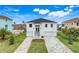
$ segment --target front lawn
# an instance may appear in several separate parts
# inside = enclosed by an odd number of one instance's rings
[[[19,36],[13,35],[14,37],[14,42],[16,42],[12,45],[9,45],[9,40],[0,40],[0,52],[5,53],[11,53],[15,51],[18,46],[22,43],[25,38],[25,33],[20,33],[22,34],[17,35]]]
[[[72,43],[74,44],[72,45],[71,46],[68,42],[68,40],[66,36],[63,32],[58,32],[57,35],[58,39],[62,42],[74,52],[77,53],[79,53],[79,40],[78,40]]]
[[[28,51],[28,53],[47,53],[48,52],[46,46],[45,45],[45,41],[42,39],[33,39],[30,47]]]

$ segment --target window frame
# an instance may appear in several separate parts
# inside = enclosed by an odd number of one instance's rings
[[[53,24],[49,25],[52,27],[50,28],[53,28]]]
[[[48,24],[45,24],[45,28],[49,27],[48,26]]]
[[[32,28],[32,24],[29,24],[29,27]]]

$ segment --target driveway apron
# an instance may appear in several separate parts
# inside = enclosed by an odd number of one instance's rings
[[[45,39],[45,43],[48,50],[48,53],[71,53],[73,52],[60,41],[55,37],[46,37]]]

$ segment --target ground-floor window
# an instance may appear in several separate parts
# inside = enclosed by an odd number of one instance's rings
[[[75,24],[77,24],[77,26],[79,26],[79,22]]]

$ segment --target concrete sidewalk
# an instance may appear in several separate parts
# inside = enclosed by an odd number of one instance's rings
[[[27,37],[22,43],[16,50],[14,53],[26,53],[27,52],[32,40],[32,38],[31,37]]]
[[[48,50],[48,53],[72,53],[72,51],[67,47],[60,41],[58,41],[60,40],[55,37],[49,38],[51,37],[47,38],[49,37],[45,38],[45,43]]]

